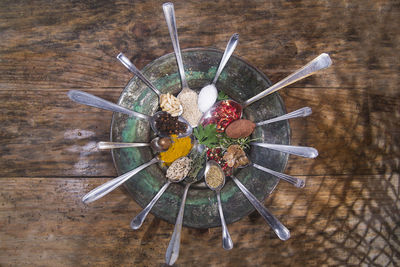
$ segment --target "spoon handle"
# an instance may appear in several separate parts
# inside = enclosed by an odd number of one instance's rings
[[[318,151],[314,148],[310,147],[298,146],[283,145],[275,144],[261,143],[255,142],[251,142],[250,145],[253,145],[271,149],[274,150],[286,153],[304,157],[309,158],[314,158],[318,156]]]
[[[220,193],[219,189],[218,191],[216,191],[217,194],[218,208],[221,220],[222,230],[222,243],[223,247],[225,250],[229,250],[233,248],[233,243],[231,238],[227,227],[226,224],[222,208]]]
[[[113,142],[106,142],[100,141],[102,142],[98,142],[97,147],[102,150],[109,149],[121,148],[136,147],[141,147],[150,146],[150,144],[148,143],[131,143]]]
[[[171,183],[172,182],[168,180],[162,187],[149,203],[131,222],[130,225],[132,229],[136,230],[140,228],[148,214],[154,205],[165,191]]]
[[[173,3],[168,2],[163,4],[163,10],[164,14],[167,24],[175,53],[182,84],[182,89],[188,88],[188,85],[186,80],[184,67],[181,52],[179,43],[175,16],[174,7]]]
[[[142,170],[155,163],[159,161],[158,158],[153,158],[152,160],[130,171],[99,186],[91,191],[82,198],[83,203],[89,203],[94,201],[104,196],[122,184],[136,174]]]
[[[300,117],[304,117],[309,116],[312,112],[311,108],[309,107],[304,107],[300,109],[299,109],[284,115],[271,119],[256,123],[256,126],[266,125],[267,124],[279,121],[295,118]]]
[[[223,55],[217,71],[213,81],[212,84],[216,84],[217,81],[220,75],[226,64],[229,60],[230,57],[234,51],[238,43],[239,36],[240,35],[236,33],[232,35],[226,47],[225,51]]]
[[[239,181],[236,177],[232,176],[231,177],[236,184],[243,193],[260,214],[267,222],[280,239],[284,241],[290,238],[290,233],[288,229],[272,214],[270,213],[266,207],[264,207],[262,203]]]
[[[119,105],[113,103],[101,98],[85,92],[78,90],[70,90],[68,93],[69,98],[73,101],[78,103],[103,109],[115,112],[117,112],[125,114],[146,120],[150,120],[151,117],[147,115],[133,111]]]
[[[165,257],[167,265],[173,265],[177,259],[179,255],[180,243],[181,233],[183,220],[184,210],[188,190],[191,184],[189,182],[185,187],[178,215],[176,221],[173,234],[169,243],[166,253]]]
[[[151,89],[159,96],[161,95],[161,92],[144,76],[137,68],[123,53],[119,53],[117,56],[117,59],[130,71],[134,74],[144,83]]]
[[[313,74],[319,70],[324,69],[330,66],[332,62],[328,54],[323,53],[314,59],[304,66],[288,76],[279,82],[273,85],[262,92],[251,98],[245,101],[242,105],[245,107],[262,98],[269,94],[281,89],[297,81],[307,77]]]
[[[264,167],[257,164],[253,163],[252,166],[260,170],[271,174],[299,188],[303,188],[305,185],[305,184],[304,180],[294,177],[278,172],[272,170]]]

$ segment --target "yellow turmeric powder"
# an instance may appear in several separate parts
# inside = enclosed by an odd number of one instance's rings
[[[177,135],[171,135],[172,143],[172,144],[167,151],[163,152],[161,152],[159,156],[162,161],[168,166],[177,159],[181,157],[186,156],[190,151],[192,147],[191,138],[189,137],[177,138]]]

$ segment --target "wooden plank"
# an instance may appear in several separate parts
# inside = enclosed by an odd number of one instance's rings
[[[77,104],[69,100],[66,94],[67,90],[29,90],[17,91],[0,91],[0,98],[9,100],[0,102],[0,122],[2,126],[0,130],[0,152],[2,156],[0,176],[29,177],[41,177],[46,176],[59,177],[74,176],[83,177],[116,175],[109,151],[98,151],[95,146],[98,141],[104,141],[109,139],[111,112]],[[319,150],[320,156],[316,159],[305,159],[294,156],[290,157],[287,173],[295,175],[369,174],[388,174],[395,170],[396,159],[400,156],[396,140],[400,138],[400,122],[391,118],[400,115],[400,100],[391,97],[368,93],[362,90],[330,89],[325,90],[306,88],[289,88],[281,92],[289,112],[304,106],[313,108],[313,114],[306,118],[291,119],[293,145],[313,146]],[[111,88],[102,88],[87,91],[116,103],[121,91]]]
[[[399,175],[364,175],[320,176],[307,177],[307,186],[303,189],[298,189],[282,182],[265,204],[291,231],[292,238],[284,243],[275,236],[261,217],[256,212],[229,226],[235,248],[231,251],[224,251],[221,247],[221,228],[216,228],[207,230],[183,229],[181,251],[177,266],[248,266],[277,265],[284,266],[359,265],[372,265],[395,266],[400,260],[400,248],[398,223],[399,219]],[[83,179],[69,178],[0,178],[0,228],[0,265],[5,266],[81,266],[85,265],[98,266],[124,265],[147,266],[161,265],[174,226],[155,218],[150,214],[140,230],[134,231],[130,229],[129,223],[133,216],[141,210],[122,190],[118,189],[102,199],[88,205],[81,204],[80,197],[90,189],[108,180],[104,178]]]
[[[110,152],[97,150],[96,145],[97,141],[108,141],[112,113],[103,111],[85,106],[78,106],[67,97],[66,90],[60,91],[28,91],[2,91],[1,98],[9,100],[0,102],[2,113],[0,119],[2,126],[0,132],[2,148],[0,153],[2,157],[2,176],[27,176],[31,177],[40,176],[106,176],[115,175]],[[111,101],[105,89],[100,96]]]
[[[393,55],[400,53],[398,34],[400,10],[392,1],[325,1],[320,3],[305,1],[293,3],[274,0],[253,2],[241,1],[230,3],[224,1],[205,3],[193,1],[176,2],[176,14],[181,47],[217,47],[223,50],[231,34],[237,32],[242,35],[236,53],[267,74],[275,83],[322,52],[330,53],[334,62],[333,67],[298,84],[305,87],[367,88],[389,94],[397,94],[397,82],[399,62]],[[120,1],[116,2],[98,1],[94,4],[74,2],[57,1],[50,5],[45,1],[37,1],[31,5],[24,5],[17,1],[1,1],[0,6],[0,24],[2,40],[0,47],[0,88],[5,89],[14,84],[45,88],[90,87],[122,87],[131,76],[115,58],[118,52],[125,52],[140,68],[156,58],[173,51],[160,3],[156,1],[134,2]]]
[[[290,157],[286,173],[304,178],[307,185],[301,190],[282,182],[264,204],[291,230],[292,238],[286,242],[278,240],[260,216],[255,213],[229,226],[235,247],[232,251],[222,251],[220,228],[205,230],[183,229],[181,254],[176,266],[332,266],[398,266],[400,261],[399,219],[400,97],[399,85],[400,23],[400,7],[397,1],[389,0],[366,1],[279,1],[176,1],[175,7],[181,47],[215,47],[224,49],[231,34],[239,32],[240,41],[235,53],[260,69],[275,83],[322,52],[328,52],[334,61],[332,67],[282,90],[282,96],[289,111],[305,106],[313,107],[313,115],[307,118],[292,120],[292,144],[317,147],[321,155],[315,160]],[[72,103],[64,94],[70,89],[81,89],[115,102],[131,75],[114,57],[121,51],[126,53],[139,68],[173,50],[159,1],[51,1],[38,0],[31,2],[5,0],[0,2],[0,156],[0,266],[156,266],[162,264],[173,226],[150,215],[140,231],[129,230],[129,220],[142,209],[120,188],[101,200],[86,206],[79,199],[91,189],[116,175],[109,152],[99,152],[93,147],[96,142],[108,139],[111,114]]]

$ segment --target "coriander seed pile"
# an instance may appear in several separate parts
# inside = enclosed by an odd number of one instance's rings
[[[214,189],[217,188],[223,184],[224,180],[224,175],[221,170],[218,166],[212,165],[209,169],[206,175],[205,180],[208,186]]]

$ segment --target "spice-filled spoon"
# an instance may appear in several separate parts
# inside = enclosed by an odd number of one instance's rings
[[[290,233],[288,229],[272,214],[269,211],[247,188],[235,177],[231,176],[232,179],[250,202],[267,222],[280,239],[284,241],[289,239],[290,237]]]
[[[140,228],[148,214],[154,205],[166,190],[171,183],[177,183],[183,180],[189,172],[189,168],[183,168],[183,171],[179,172],[176,172],[175,169],[179,169],[184,165],[190,168],[190,164],[188,165],[187,157],[181,157],[172,163],[168,169],[166,175],[168,180],[167,181],[144,209],[131,221],[130,225],[132,229],[136,230]]]
[[[181,233],[183,221],[184,209],[187,195],[189,188],[192,184],[197,182],[203,178],[205,170],[205,166],[199,170],[197,169],[193,172],[189,172],[188,176],[182,181],[186,183],[180,207],[176,221],[173,233],[166,252],[165,258],[168,265],[173,265],[176,261],[178,259],[180,247],[180,243]],[[202,145],[195,145],[191,152],[191,153],[195,154],[195,157],[199,156],[200,157],[204,157],[204,161],[206,155],[204,151],[205,147]]]
[[[279,82],[273,85],[262,92],[251,98],[245,101],[241,104],[233,100],[228,100],[220,101],[214,104],[214,106],[204,113],[199,122],[201,125],[206,120],[211,118],[214,116],[218,116],[216,111],[227,103],[231,106],[235,108],[237,115],[235,114],[238,118],[241,118],[244,108],[253,103],[268,95],[293,83],[297,81],[307,77],[315,73],[316,71],[321,70],[330,66],[332,62],[328,54],[324,53],[319,56],[311,61],[303,67],[290,75]]]
[[[183,107],[183,112],[182,117],[188,121],[192,127],[196,127],[202,114],[198,108],[198,97],[197,93],[189,88],[186,78],[185,73],[181,52],[179,43],[175,16],[174,7],[173,3],[168,2],[163,4],[163,10],[175,53],[176,58],[181,79],[182,88],[181,92],[177,96],[181,103]]]
[[[304,108],[299,109],[281,116],[277,117],[267,120],[256,123],[255,122],[256,126],[266,125],[267,124],[280,121],[294,118],[303,117],[309,116],[312,112],[312,109],[308,107],[302,107]]]
[[[222,169],[218,163],[213,160],[207,161],[205,172],[205,180],[206,184],[211,190],[215,191],[217,196],[218,208],[221,221],[222,229],[222,245],[225,250],[229,250],[233,248],[233,243],[228,230],[224,217],[221,201],[220,192],[223,187],[225,183],[225,175]]]
[[[314,158],[318,156],[318,151],[314,148],[310,147],[298,146],[285,145],[275,144],[264,143],[254,142],[250,142],[250,145],[262,147],[282,152],[308,158]]]
[[[163,94],[144,76],[137,68],[122,52],[117,55],[117,59],[130,71],[134,74],[154,92],[158,95],[160,105],[161,109],[168,112],[172,115],[174,116],[178,116],[182,115],[183,111],[183,106],[180,104],[178,99],[171,95],[171,96],[168,97],[167,94]],[[166,106],[165,103],[170,99],[168,98],[170,97],[174,98],[170,101],[169,106],[169,110],[165,110]]]
[[[199,94],[198,99],[198,104],[200,112],[206,112],[210,108],[211,108],[217,99],[218,95],[217,89],[215,85],[222,71],[229,60],[229,59],[236,47],[239,39],[239,34],[235,33],[231,37],[227,45],[219,65],[215,76],[212,83],[202,88]],[[207,101],[204,100],[207,99]]]
[[[112,191],[118,187],[131,178],[136,174],[147,167],[160,161],[158,157],[156,157],[151,160],[128,172],[105,183],[99,186],[91,191],[82,198],[83,203],[89,203],[94,201],[104,196]]]
[[[147,115],[137,112],[131,110],[121,106],[113,103],[101,98],[85,92],[78,90],[72,90],[68,92],[69,98],[73,101],[82,104],[98,108],[121,113],[141,119],[149,121],[151,127],[157,135],[164,137],[169,135],[171,133],[164,133],[158,130],[157,123],[158,118],[159,118],[165,114],[169,114],[163,111],[157,112],[152,116]],[[192,134],[193,129],[185,119],[181,117],[172,117],[173,120],[177,120],[182,127],[182,131],[178,133],[178,137],[183,137],[188,136]],[[183,127],[187,127],[185,131],[183,131]]]

